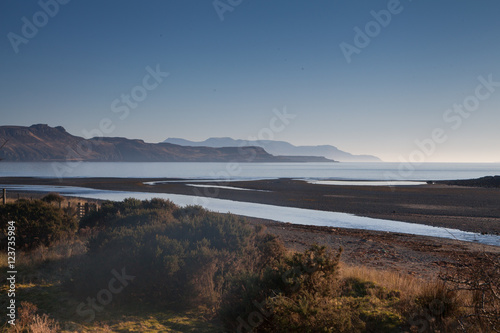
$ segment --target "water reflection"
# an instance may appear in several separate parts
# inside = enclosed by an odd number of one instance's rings
[[[134,198],[142,200],[157,198],[168,199],[178,205],[200,205],[207,209],[218,212],[225,213],[229,212],[234,214],[304,225],[325,226],[392,232],[437,237],[482,243],[492,245],[500,246],[500,236],[486,235],[458,230],[411,223],[363,217],[350,214],[297,208],[276,206],[263,204],[242,202],[212,198],[160,193],[115,191],[101,190],[77,187],[30,185],[0,185],[0,188],[5,188],[9,190],[16,190],[40,192],[58,192],[65,195],[105,200],[120,201],[126,198]]]

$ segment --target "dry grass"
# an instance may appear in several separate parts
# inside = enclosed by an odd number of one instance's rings
[[[16,268],[23,273],[18,276],[18,283],[28,283],[56,285],[71,277],[78,268],[85,260],[85,255],[87,251],[87,237],[74,237],[69,239],[65,239],[57,241],[48,247],[42,245],[30,251],[16,250]],[[1,259],[0,269],[5,271],[7,263],[7,258],[5,253],[0,253],[0,261]]]
[[[46,333],[59,332],[60,330],[59,324],[54,320],[49,318],[47,315],[43,314],[44,315],[37,315],[35,316],[33,321],[29,326],[31,332],[36,333]]]
[[[13,333],[23,332],[36,333],[53,333],[60,332],[60,327],[59,323],[45,314],[37,314],[38,309],[36,305],[28,302],[21,302],[21,306],[19,309],[18,318],[15,326],[11,326],[6,329],[6,332]]]
[[[398,312],[402,314],[409,323],[411,332],[458,332],[458,318],[463,314],[465,304],[470,304],[472,299],[472,294],[469,292],[452,290],[451,287],[437,277],[432,281],[417,278],[412,276],[400,274],[396,272],[384,271],[361,266],[350,266],[343,264],[341,267],[341,278],[345,279],[352,278],[372,282],[379,286],[391,291],[398,291],[399,299],[397,306]]]
[[[6,251],[0,251],[0,270],[2,270],[2,272],[6,270],[8,263],[8,256]]]
[[[71,237],[57,241],[49,247],[43,245],[31,251],[16,250],[16,265],[23,265],[30,266],[42,263],[48,261],[52,261],[71,258],[73,256],[86,253],[86,241],[95,233],[87,229],[81,229],[78,233],[78,237]],[[79,198],[63,197],[64,199],[61,203],[61,208],[67,209],[68,205],[72,208],[74,214],[76,214],[76,208],[79,203],[83,205],[86,203],[97,203],[96,200],[83,199]],[[27,200],[43,198],[47,194],[35,193],[30,193],[29,195],[21,194],[18,198]],[[0,251],[0,269],[7,268],[7,253],[4,251]],[[18,199],[17,193],[11,197],[7,197],[6,203],[15,203]],[[58,207],[60,203],[52,202],[51,205]]]
[[[403,297],[413,297],[421,293],[430,286],[435,284],[437,282],[431,282],[411,276],[401,274],[391,271],[384,271],[371,268],[364,266],[353,266],[342,263],[341,268],[341,278],[355,278],[366,281],[371,281],[381,287],[383,287],[389,290],[393,290],[400,291]]]
[[[74,256],[85,254],[87,251],[86,242],[87,244],[87,239],[82,237],[64,239],[57,241],[49,247],[42,245],[35,249],[28,251],[16,250],[16,266],[20,266],[35,267],[48,261],[52,261],[68,259]],[[0,268],[2,269],[7,267],[7,253],[3,252],[0,252],[0,261],[1,259]]]
[[[48,261],[54,261],[68,259],[74,256],[85,254],[87,250],[86,245],[87,240],[85,238],[77,237],[75,238],[70,238],[57,241],[49,247],[42,245],[35,249],[27,252],[23,251],[17,251],[16,265],[31,266],[37,266]]]

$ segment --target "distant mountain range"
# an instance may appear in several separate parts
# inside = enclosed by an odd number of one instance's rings
[[[142,140],[136,140],[118,137],[99,137],[88,139],[70,134],[61,126],[53,127],[43,124],[37,124],[29,127],[17,126],[0,126],[0,138],[4,143],[7,139],[7,143],[0,151],[0,160],[9,161],[74,161],[145,162],[292,162],[333,162],[323,157],[305,156],[273,156],[260,147],[189,147],[168,143],[147,143]]]
[[[381,162],[381,159],[375,156],[369,155],[354,155],[344,151],[340,150],[334,146],[329,145],[309,146],[296,146],[284,141],[262,140],[255,141],[237,140],[227,137],[220,138],[210,138],[204,141],[198,142],[177,138],[168,138],[163,142],[179,145],[197,147],[203,146],[216,148],[221,147],[236,147],[244,145],[256,146],[264,148],[269,153],[275,155],[299,156],[303,155],[310,156],[322,156],[326,158],[342,162]]]

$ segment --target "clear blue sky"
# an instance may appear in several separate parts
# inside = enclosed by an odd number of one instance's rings
[[[214,135],[245,139],[265,132],[274,116],[273,109],[284,110],[297,116],[283,130],[274,132],[274,139],[285,140],[298,145],[332,144],[348,152],[374,154],[389,162],[410,157],[413,152],[426,150],[415,145],[415,140],[430,140],[435,127],[442,129],[448,140],[436,143],[432,152],[425,155],[425,161],[456,161],[489,162],[500,161],[500,84],[479,88],[481,100],[475,97],[479,76],[500,83],[500,3],[496,0],[475,1],[451,0],[376,1],[220,0],[219,7],[228,9],[219,16],[212,1],[122,1],[72,0],[56,9],[53,0],[43,0],[52,16],[45,14],[37,1],[4,0],[0,4],[0,125],[28,125],[39,123],[65,127],[70,133],[83,136],[83,130],[98,129],[101,119],[109,119],[114,127],[106,136],[123,136],[157,143],[171,136],[201,141]],[[340,45],[356,47],[354,27],[358,27],[364,32],[368,24],[372,36],[367,46],[360,44],[348,63]],[[148,65],[153,71],[158,65],[161,71],[169,73],[157,87],[153,78],[145,80],[150,90],[142,88]],[[134,88],[139,101],[124,118],[122,95],[130,95]],[[371,11],[379,12],[390,7],[391,22],[376,23]],[[461,114],[447,109],[466,101],[472,111]],[[40,26],[36,34],[28,28],[35,22]]]

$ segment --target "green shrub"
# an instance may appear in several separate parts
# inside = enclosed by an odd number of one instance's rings
[[[280,254],[283,249],[278,243],[275,237],[265,234],[262,230],[253,228],[241,219],[233,215],[212,213],[196,206],[179,208],[167,201],[154,200],[146,201],[128,200],[122,203],[105,203],[101,211],[85,220],[86,224],[106,228],[89,241],[89,266],[83,267],[77,278],[72,284],[72,288],[82,296],[92,295],[105,287],[112,276],[110,272],[114,269],[119,271],[124,267],[128,275],[137,276],[125,292],[116,296],[116,300],[146,303],[176,308],[198,306],[215,309],[232,276],[251,270],[260,269],[269,262],[271,256]]]
[[[302,316],[300,311],[310,314],[309,309],[316,312],[317,308],[307,309],[307,304],[311,304],[309,300],[335,296],[338,290],[337,279],[339,259],[341,251],[336,254],[328,251],[326,247],[314,246],[303,253],[296,253],[288,257],[277,257],[274,265],[268,265],[260,270],[250,272],[236,280],[232,284],[232,289],[225,295],[223,305],[221,309],[221,316],[230,330],[239,328],[242,322],[253,316],[261,316],[265,312],[270,312],[259,326],[259,331],[278,331],[283,327],[283,331],[292,330],[295,324],[285,325],[285,322]]]
[[[0,206],[0,224],[2,231],[6,234],[8,221],[15,221],[16,231],[16,248],[22,248],[31,249],[42,244],[48,246],[53,242],[67,235],[72,235],[77,229],[78,223],[74,218],[65,214],[63,210],[41,200],[20,200],[15,203],[12,203]]]
[[[107,201],[103,203],[98,211],[92,211],[80,220],[80,228],[90,227],[109,228],[129,225],[132,226],[143,224],[147,224],[153,221],[161,221],[168,218],[168,213],[172,213],[177,207],[171,201],[156,198],[142,201],[133,198],[129,198],[121,202],[117,202]],[[125,221],[123,217],[129,217]],[[150,216],[147,214],[153,214]]]
[[[273,298],[269,304],[273,311],[272,323],[269,327],[265,327],[263,331],[270,332],[302,332],[306,333],[321,332],[337,333],[350,332],[364,332],[365,328],[365,324],[360,318],[357,308],[359,305],[355,298],[340,298],[315,296],[307,293],[303,293],[292,298],[281,295]]]
[[[387,291],[371,282],[354,279],[340,280],[338,275],[341,250],[336,253],[316,245],[302,253],[296,253],[279,261],[277,265],[264,268],[261,272],[254,272],[234,281],[232,289],[225,295],[221,313],[221,317],[228,329],[244,332],[377,332],[391,333],[400,332],[403,324],[402,316],[395,310],[398,300],[395,293]]]
[[[40,200],[49,203],[55,202],[60,203],[63,201],[64,201],[64,197],[63,197],[58,193],[50,193],[46,195]]]
[[[262,332],[374,332],[393,333],[402,331],[404,323],[401,315],[397,312],[398,294],[384,289],[371,282],[353,278],[343,280],[339,278],[339,261],[342,250],[332,251],[323,246],[314,246],[303,252],[287,254],[283,245],[273,236],[265,233],[262,227],[252,227],[240,218],[229,214],[216,214],[197,206],[178,207],[166,200],[142,201],[129,199],[121,203],[106,202],[100,211],[82,220],[88,226],[98,227],[101,231],[89,241],[88,264],[83,266],[69,286],[83,299],[91,297],[107,287],[114,270],[135,277],[123,292],[113,296],[112,307],[123,304],[150,305],[179,310],[202,306],[211,315],[217,314],[228,330]]]

